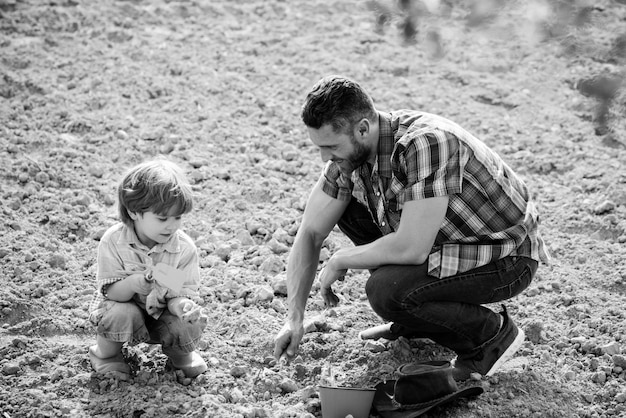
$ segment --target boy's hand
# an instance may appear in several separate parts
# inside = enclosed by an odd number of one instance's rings
[[[127,277],[126,280],[131,280],[133,283],[133,289],[137,294],[144,295],[148,295],[152,290],[155,282],[147,280],[143,273],[135,273],[137,274],[132,274]]]
[[[192,301],[188,299],[181,299],[179,304],[180,308],[180,314],[177,315],[183,320],[191,324],[196,323],[201,323],[203,330],[206,325],[208,321],[208,317],[205,312],[204,309]]]

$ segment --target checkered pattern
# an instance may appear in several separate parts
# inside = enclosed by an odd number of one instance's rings
[[[332,160],[328,162],[320,179],[322,190],[333,198],[348,200],[353,196],[367,208],[384,235],[398,229],[404,202],[440,196],[449,196],[448,211],[436,239],[428,260],[430,275],[443,278],[470,270],[509,255],[526,256],[541,262],[550,261],[544,243],[538,232],[538,215],[526,185],[499,156],[478,139],[453,122],[439,116],[422,112],[403,110],[389,114],[380,113],[380,133],[377,159],[373,167],[366,163],[353,172],[351,178],[347,179]]]

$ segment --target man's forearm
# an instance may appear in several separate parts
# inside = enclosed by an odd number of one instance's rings
[[[303,322],[305,308],[317,270],[321,245],[315,242],[314,238],[304,235],[298,235],[288,259],[287,272],[288,308],[288,320],[298,322]]]
[[[396,233],[391,233],[380,238],[368,244],[353,247],[343,248],[333,255],[333,261],[335,269],[373,269],[385,265],[395,264],[400,265],[415,265],[423,263],[427,258],[428,253],[418,254],[405,244],[400,241]]]

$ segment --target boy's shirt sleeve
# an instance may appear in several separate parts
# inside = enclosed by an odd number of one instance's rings
[[[99,243],[97,253],[96,289],[89,308],[90,315],[94,314],[101,302],[105,300],[103,289],[104,288],[124,278],[119,273],[123,268],[122,261],[116,246],[110,238],[111,234],[105,234]]]

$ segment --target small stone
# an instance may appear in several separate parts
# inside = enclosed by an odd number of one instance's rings
[[[118,139],[127,140],[129,137],[128,133],[126,131],[119,129],[121,130],[116,131],[115,135]]]
[[[273,238],[267,244],[274,254],[280,254],[285,253],[289,251],[289,247],[287,245],[280,243],[277,239]]]
[[[104,176],[105,172],[104,168],[100,166],[90,166],[88,170],[89,174],[97,178],[101,178]]]
[[[276,256],[270,256],[263,261],[259,268],[261,272],[267,273],[269,274],[274,273],[274,274],[282,272],[284,269],[284,263],[280,257]]]
[[[35,175],[35,181],[37,181],[39,183],[44,184],[50,181],[50,176],[45,172],[40,172]]]
[[[20,372],[20,368],[19,364],[15,363],[5,363],[2,369],[2,373],[5,375],[15,375]]]
[[[612,356],[612,360],[615,366],[626,368],[626,357],[620,354],[617,354]]]
[[[605,372],[601,371],[599,371],[592,376],[592,381],[596,383],[603,384],[606,382],[607,376]]]
[[[251,246],[255,244],[255,242],[251,235],[249,231],[245,230],[240,230],[236,235],[236,239],[240,242],[242,246],[246,247]]]
[[[88,207],[90,203],[90,200],[88,196],[86,195],[79,195],[74,202],[75,205],[81,206]]]
[[[189,164],[194,168],[198,168],[209,165],[209,164],[208,160],[201,158],[191,158],[193,159],[189,160]]]
[[[525,295],[529,297],[533,297],[539,295],[540,292],[538,288],[534,287],[529,289],[525,292]]]
[[[480,381],[482,379],[482,375],[481,374],[476,372],[472,372],[471,374],[470,372],[470,380],[476,381]]]
[[[290,393],[295,392],[299,389],[298,388],[297,384],[292,380],[290,379],[286,379],[279,383],[278,387],[285,393]]]
[[[535,344],[538,344],[544,341],[543,332],[543,324],[538,321],[534,321],[530,323],[525,327],[525,332],[528,340]]]
[[[384,343],[377,341],[367,340],[365,343],[364,348],[374,353],[378,353],[382,352],[386,350]]]
[[[600,215],[614,210],[616,205],[615,204],[615,203],[609,200],[608,200],[601,203],[595,207],[593,211],[596,215]]]
[[[604,354],[612,355],[619,354],[622,352],[618,343],[614,341],[605,345],[601,346],[600,347],[601,352]]]
[[[246,205],[248,204],[244,201],[239,200],[234,202],[234,207],[238,210],[242,211],[246,211],[248,206]]]
[[[312,320],[308,320],[304,322],[304,334],[317,331],[318,327],[317,329],[316,321]]]
[[[258,288],[255,293],[254,299],[258,301],[265,301],[265,302],[269,301],[271,302],[273,300],[274,294],[273,290],[267,286],[263,286],[259,288]]]
[[[58,267],[62,269],[65,269],[66,265],[66,260],[64,256],[60,254],[52,254],[48,259],[48,263],[52,268]]]
[[[238,378],[243,376],[246,375],[247,370],[246,367],[238,365],[231,367],[230,373],[232,376]]]
[[[220,259],[227,262],[229,259],[232,251],[232,247],[229,245],[225,244],[221,244],[216,248],[215,253]]]
[[[271,284],[274,294],[277,295],[287,296],[287,283],[285,278],[284,277],[279,279],[274,280]]]

